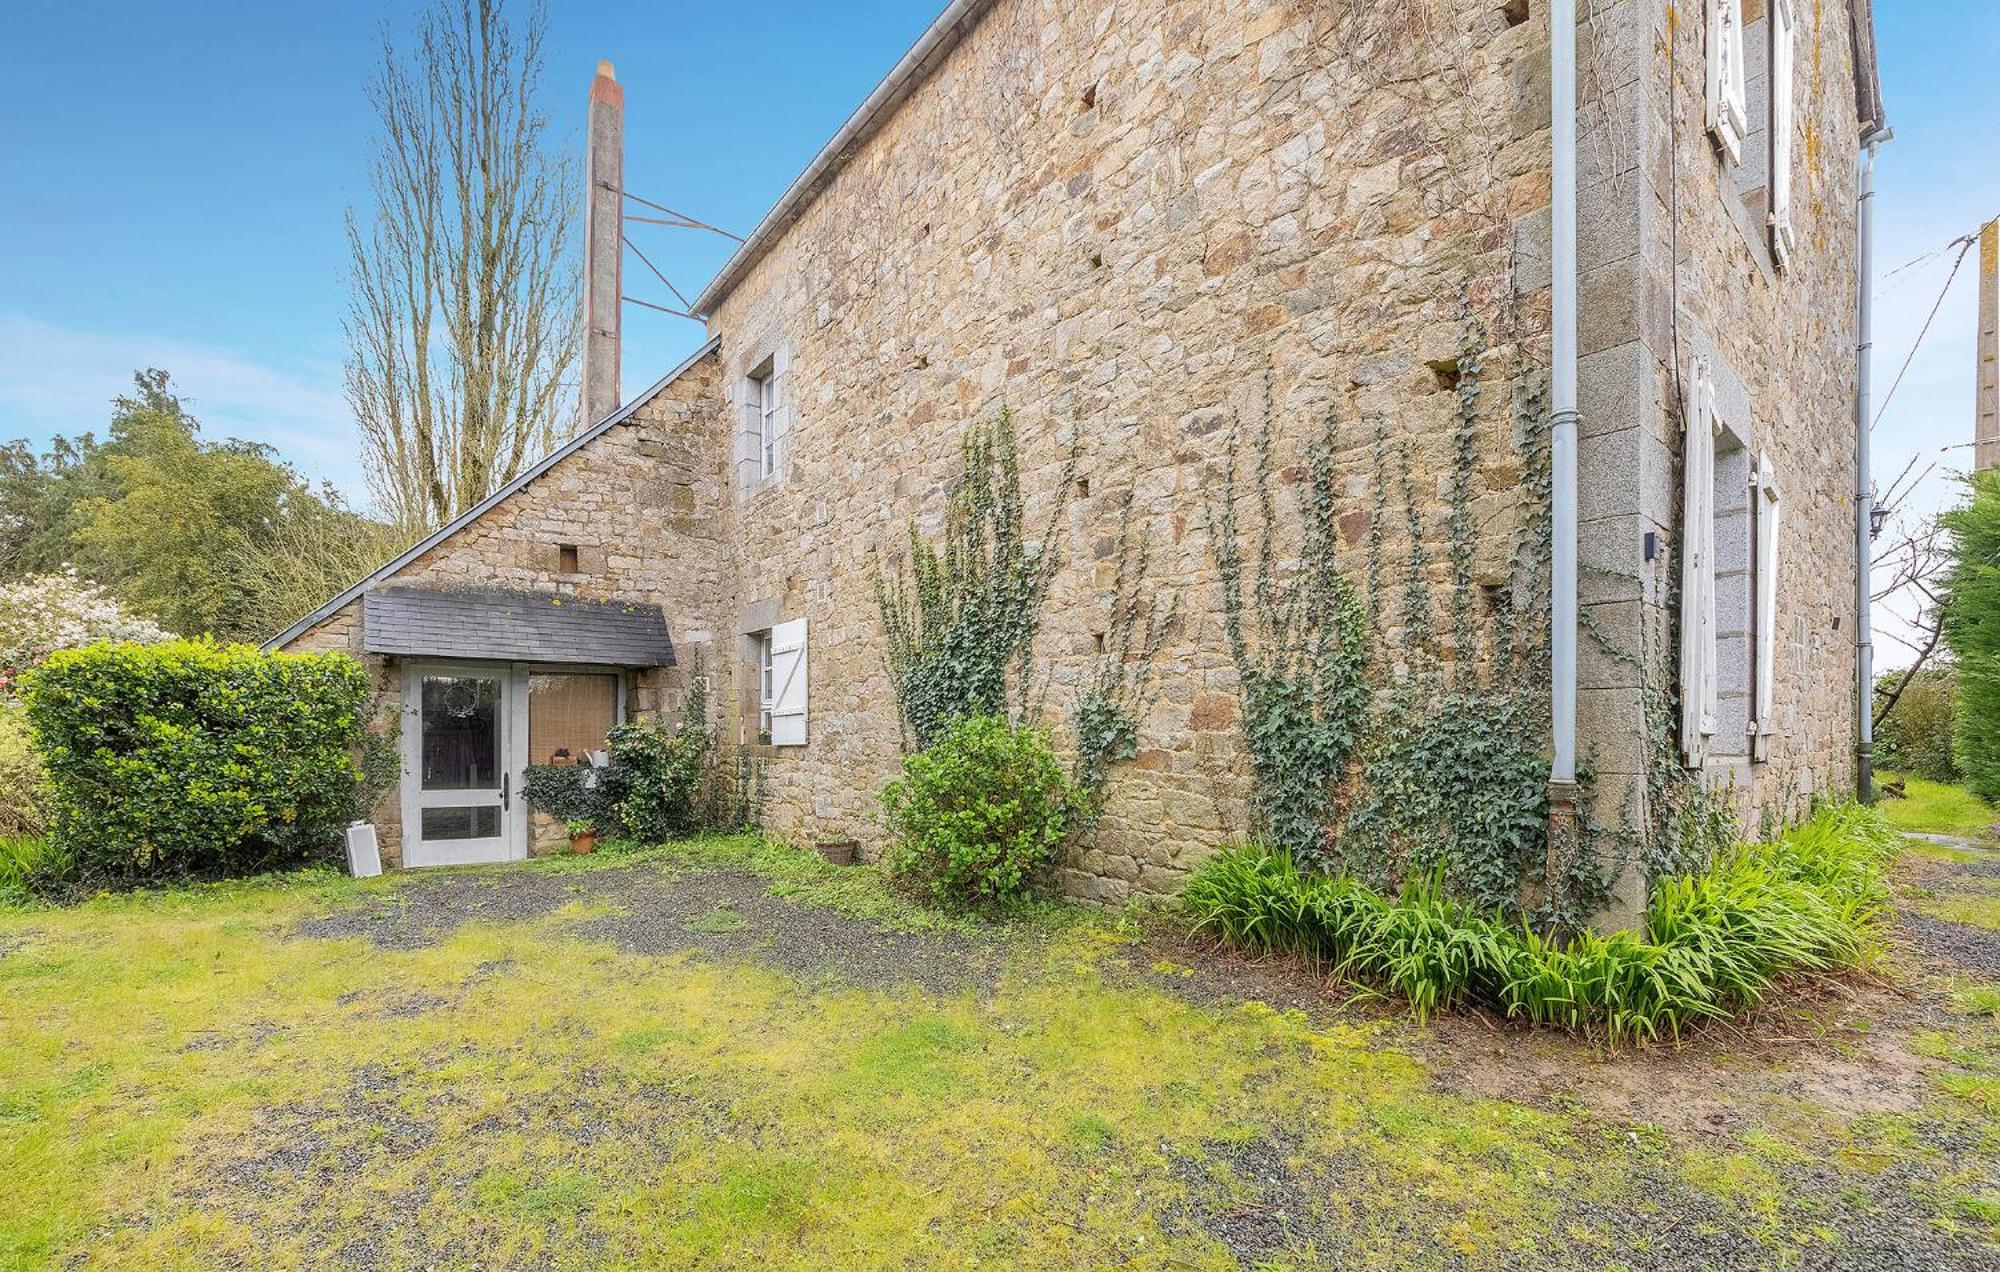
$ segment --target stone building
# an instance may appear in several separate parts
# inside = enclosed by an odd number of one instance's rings
[[[1269,479],[1280,504],[1296,499],[1298,443],[1323,416],[1343,421],[1338,541],[1358,572],[1371,538],[1397,563],[1407,522],[1443,536],[1462,398],[1477,426],[1467,502],[1479,535],[1470,563],[1486,604],[1534,608],[1509,554],[1527,504],[1517,418],[1551,360],[1551,41],[1546,0],[1127,0],[956,0],[840,131],[694,302],[711,338],[692,358],[505,489],[276,639],[286,649],[342,649],[368,660],[404,716],[406,788],[379,816],[386,856],[408,863],[523,854],[532,835],[502,786],[557,740],[586,751],[617,711],[675,711],[696,664],[709,679],[714,726],[752,759],[761,824],[792,840],[882,840],[874,806],[902,751],[872,573],[911,522],[936,531],[966,425],[1011,411],[1030,514],[1062,504],[1064,557],[1037,646],[1056,715],[1100,646],[1113,596],[1111,545],[1127,523],[1151,539],[1150,595],[1179,599],[1134,759],[1113,771],[1105,817],[1063,875],[1073,892],[1104,899],[1167,891],[1201,856],[1246,831],[1247,763],[1206,515],[1235,434],[1271,420],[1281,463]],[[1881,124],[1867,0],[1801,6],[1790,0],[1592,0],[1577,27],[1577,268],[1582,641],[1577,727],[1599,819],[1646,825],[1647,769],[1674,733],[1671,761],[1733,788],[1745,809],[1784,812],[1851,785],[1855,691],[1854,440],[1857,157]],[[567,598],[658,608],[672,645],[649,665],[593,665],[590,607],[575,607],[575,654],[512,637],[505,608]],[[497,617],[440,658],[370,637],[372,595],[487,590]],[[1397,631],[1382,630],[1384,677],[1398,675]],[[1435,551],[1423,578],[1441,596],[1453,583]],[[1635,865],[1618,880],[1628,907],[1643,894]],[[1384,491],[1383,443],[1407,479]],[[1649,721],[1649,699],[1686,716]]]

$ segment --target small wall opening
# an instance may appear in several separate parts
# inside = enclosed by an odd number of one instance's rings
[[[1445,391],[1454,390],[1458,387],[1461,377],[1460,365],[1457,358],[1430,361],[1426,365],[1433,375],[1438,389]]]
[[[1097,86],[1093,83],[1084,90],[1080,99],[1082,109],[1087,111],[1095,107],[1097,95]]]
[[[1507,26],[1517,26],[1527,21],[1530,15],[1530,0],[1505,0],[1501,7],[1500,12]]]
[[[579,547],[573,544],[558,545],[558,572],[565,574],[581,573]]]

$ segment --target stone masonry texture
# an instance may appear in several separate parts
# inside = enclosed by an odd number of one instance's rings
[[[1302,444],[1329,412],[1340,425],[1338,539],[1355,578],[1372,529],[1391,563],[1405,560],[1400,488],[1376,528],[1372,431],[1408,455],[1441,614],[1455,367],[1467,312],[1487,331],[1473,505],[1478,583],[1504,587],[1520,492],[1513,401],[1516,362],[1539,378],[1548,364],[1548,34],[1542,1],[1384,0],[1355,4],[1148,0],[1116,4],[999,0],[837,170],[713,310],[718,348],[637,411],[389,581],[549,589],[663,605],[682,665],[641,677],[640,708],[675,710],[696,648],[705,649],[716,727],[731,741],[755,742],[747,631],[797,617],[809,621],[809,743],[802,748],[751,747],[762,824],[795,842],[857,838],[868,856],[884,847],[875,801],[902,755],[872,579],[915,523],[935,534],[966,426],[1012,411],[1032,527],[1066,495],[1060,570],[1036,649],[1054,724],[1067,709],[1107,627],[1121,524],[1152,538],[1151,598],[1180,604],[1134,762],[1114,768],[1104,820],[1062,872],[1067,891],[1107,902],[1171,892],[1188,869],[1246,829],[1247,764],[1204,511],[1228,463],[1230,435],[1276,420],[1280,520],[1296,505]],[[1807,795],[1843,789],[1852,716],[1851,463],[1854,93],[1844,5],[1800,26],[1799,252],[1781,273],[1761,244],[1762,191],[1719,169],[1702,130],[1700,32],[1672,26],[1664,0],[1580,5],[1584,600],[1601,630],[1670,664],[1673,626],[1662,608],[1674,558],[1640,559],[1645,528],[1674,543],[1679,436],[1674,369],[1698,346],[1728,365],[1786,490],[1778,679],[1785,727],[1769,763],[1731,769],[1748,809],[1794,810]],[[1637,672],[1586,650],[1579,714],[1604,806],[1630,816],[1646,758]],[[785,350],[793,421],[780,474],[738,481],[742,382]],[[358,606],[347,606],[293,646],[358,650]],[[582,578],[555,573],[556,543],[586,544]],[[1644,889],[1627,869],[1619,904],[1633,914]],[[1398,631],[1375,632],[1393,664]]]

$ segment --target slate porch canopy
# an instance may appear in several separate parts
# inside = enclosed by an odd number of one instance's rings
[[[673,666],[676,660],[665,615],[657,604],[622,601],[597,601],[544,592],[386,587],[369,591],[362,596],[364,649],[375,654],[558,663],[582,663],[635,668]]]

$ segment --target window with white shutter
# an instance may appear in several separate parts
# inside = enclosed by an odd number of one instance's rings
[[[1705,32],[1707,79],[1707,125],[1731,163],[1740,162],[1743,141],[1748,132],[1746,104],[1742,0],[1708,0]]]
[[[1714,457],[1719,422],[1716,416],[1714,387],[1706,360],[1694,360],[1692,407],[1685,415],[1684,430],[1680,621],[1681,749],[1687,766],[1698,767],[1705,763],[1718,716]]]
[[[1754,566],[1756,583],[1754,602],[1754,693],[1750,757],[1756,762],[1769,759],[1770,742],[1774,732],[1778,559],[1781,501],[1773,467],[1768,454],[1759,458],[1753,497],[1755,523]]]
[[[769,734],[773,746],[804,746],[807,740],[808,661],[807,652],[807,623],[804,618],[776,624],[769,632]]]
[[[1791,208],[1795,22],[1791,0],[1773,0],[1771,12],[1771,141],[1769,185],[1770,208],[1769,217],[1774,258],[1780,267],[1786,265],[1794,244]]]

